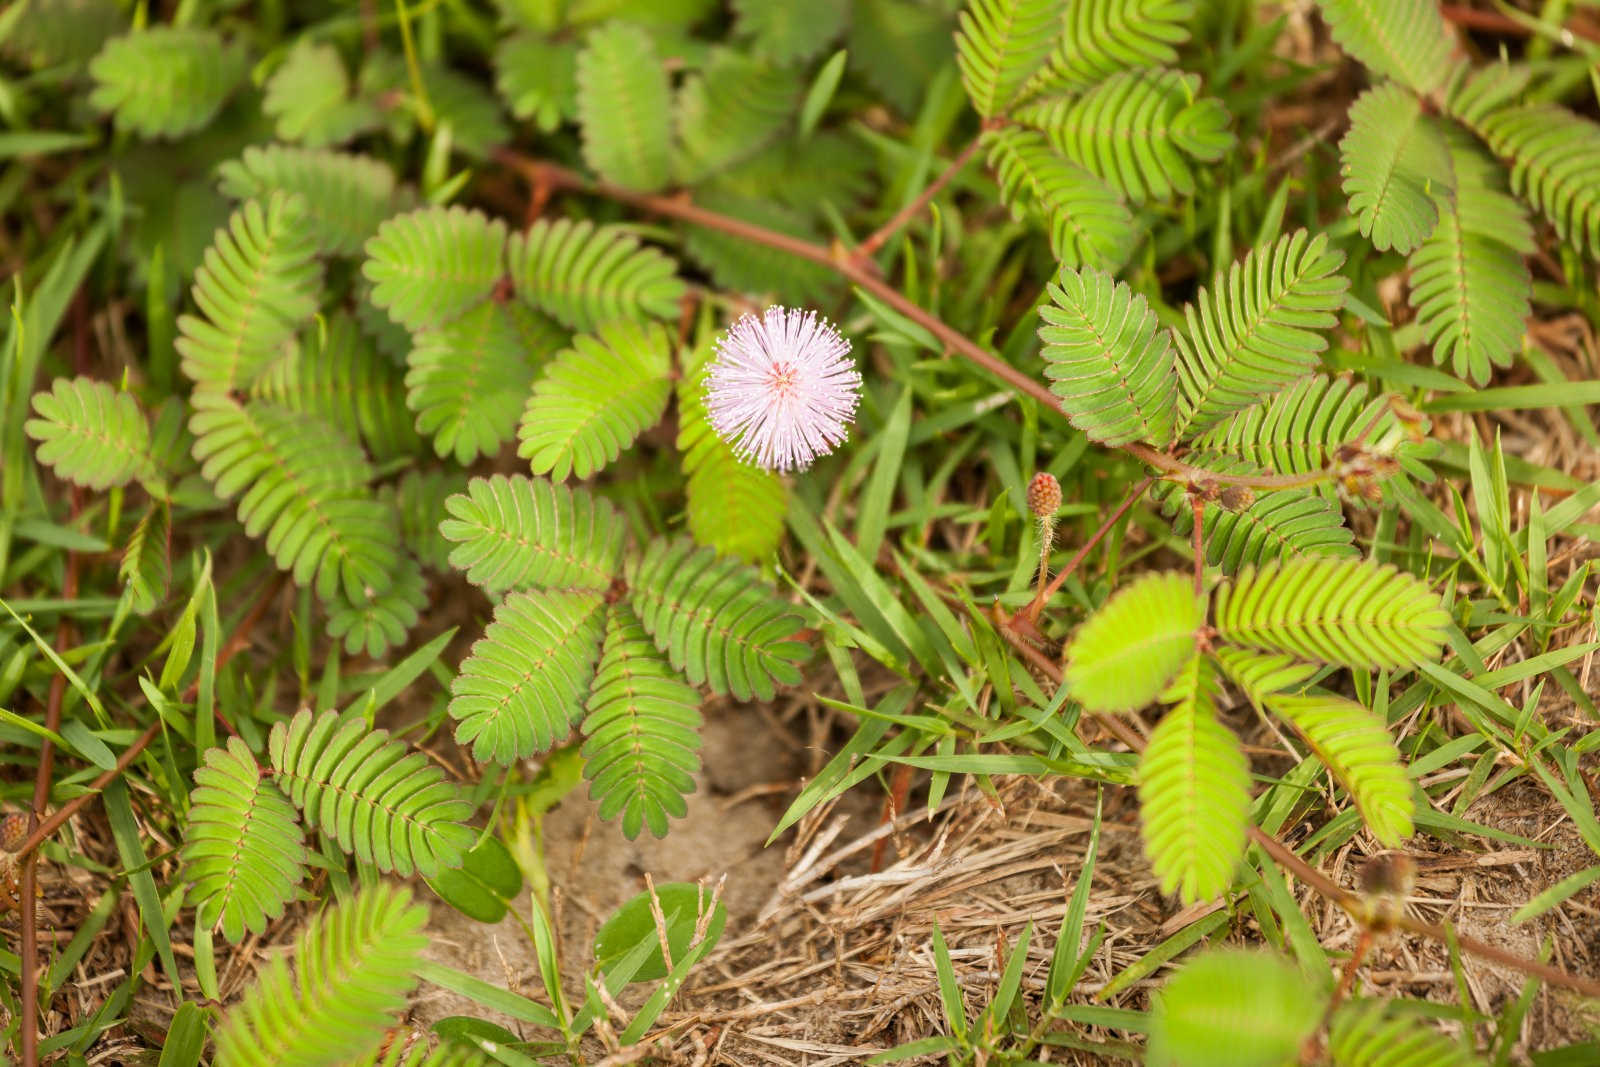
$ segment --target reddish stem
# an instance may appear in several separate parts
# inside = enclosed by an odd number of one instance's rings
[[[1036,622],[1042,609],[1049,599],[1076,570],[1090,552],[1110,531],[1128,510],[1150,487],[1155,479],[1152,475],[1138,483],[1050,583],[1039,592],[1022,613],[1030,623]]]
[[[678,219],[770,247],[829,268],[930,333],[948,349],[1065,417],[1060,401],[1045,385],[1001,360],[889,286],[838,245],[828,247],[699,207],[685,196],[665,196],[643,193],[599,180],[592,181],[570,169],[502,147],[494,152],[497,161],[523,175],[533,186],[543,180],[553,189],[567,189],[602,196],[653,214]],[[1333,468],[1302,475],[1260,475],[1226,474],[1193,467],[1177,457],[1137,441],[1115,446],[1161,472],[1164,477],[1187,484],[1201,479],[1263,490],[1299,488],[1336,476]]]
[[[854,253],[855,262],[863,267],[890,238],[912,219],[922,212],[933,198],[963,169],[980,148],[981,134],[971,141],[951,162],[917,197],[858,245]]]

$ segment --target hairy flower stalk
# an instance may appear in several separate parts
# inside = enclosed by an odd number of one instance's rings
[[[814,312],[773,306],[758,316],[749,313],[737,320],[717,342],[717,354],[706,379],[706,407],[712,428],[743,458],[769,470],[786,471],[806,468],[819,456],[828,454],[847,438],[862,379],[849,355],[851,347],[835,328]]]
[[[1031,481],[1027,490],[1027,505],[1037,519],[1040,535],[1040,559],[1038,571],[1038,597],[1043,600],[1048,576],[1048,565],[1053,543],[1055,516],[1062,503],[1062,491],[1058,480],[1047,472],[1039,472]]]

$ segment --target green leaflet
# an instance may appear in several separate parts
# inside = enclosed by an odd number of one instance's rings
[[[1039,307],[1046,372],[1072,423],[1096,441],[1116,445],[1140,440],[1164,447],[1171,439],[1174,419],[1173,360],[1170,335],[1159,326],[1144,298],[1102,272],[1064,269],[1049,288],[1050,304]]]
[[[130,394],[114,390],[109,384],[86,378],[56,379],[50,391],[34,394],[32,405],[37,416],[23,424],[26,434],[39,443],[35,454],[40,462],[52,467],[58,476],[91,489],[101,490],[126,484],[136,478],[155,480],[158,472],[151,450],[150,424]]]
[[[1378,841],[1388,847],[1399,847],[1412,832],[1414,813],[1413,788],[1399,753],[1382,720],[1362,706],[1344,698],[1323,694],[1267,696],[1266,707],[1295,727],[1322,762],[1351,795],[1366,824]]]
[[[415,974],[428,939],[421,932],[428,919],[427,908],[412,903],[409,891],[382,883],[364,890],[349,901],[333,905],[300,933],[290,956],[274,955],[238,1003],[228,1009],[215,1035],[217,1067],[275,1067],[291,1063],[305,1067],[332,1067],[375,1052],[389,1029],[396,1024],[417,981]],[[288,959],[295,961],[295,975],[291,975]]]
[[[804,623],[757,578],[753,569],[681,539],[654,541],[629,571],[630,599],[646,631],[690,681],[743,700],[772,698],[777,684],[794,684],[800,680],[798,665],[808,653],[805,644],[792,639]]]
[[[1254,950],[1224,949],[1206,952],[1187,962],[1159,993],[1151,1015],[1149,1058],[1150,1063],[1180,1063],[1188,1067],[1279,1067],[1296,1059],[1302,1043],[1318,1027],[1326,995],[1313,985],[1286,959]]]
[[[244,50],[209,30],[156,26],[109,40],[88,66],[96,84],[88,101],[98,109],[113,113],[118,127],[146,137],[176,138],[207,125],[216,115],[245,74],[246,60]]]
[[[1409,253],[1431,234],[1438,221],[1434,192],[1448,193],[1454,182],[1448,147],[1435,124],[1424,116],[1421,101],[1413,94],[1395,85],[1380,85],[1367,90],[1350,108],[1350,129],[1340,144],[1341,171],[1351,210],[1359,218],[1361,233],[1379,249]]]
[[[219,924],[229,942],[238,943],[247,932],[263,934],[270,920],[279,918],[305,876],[306,851],[294,808],[269,778],[263,777],[249,749],[237,738],[230,738],[226,747],[207,750],[202,767],[197,768],[182,852],[185,879],[194,884],[190,895],[197,908],[197,921],[206,925]]]
[[[457,545],[450,554],[450,566],[465,572],[467,579],[493,593],[532,586],[605,590],[618,572],[624,529],[617,514],[608,502],[594,497],[585,489],[571,489],[548,481],[517,476],[472,479],[465,492],[451,497],[444,503],[449,516],[439,525],[442,538]]]
[[[573,339],[572,347],[559,353],[545,368],[529,396],[520,422],[518,455],[529,460],[533,472],[561,481],[572,475],[584,480],[613,461],[645,430],[660,420],[671,392],[672,342],[662,327],[618,321],[602,326],[596,335],[581,334]]]
[[[959,14],[956,41],[957,61],[967,93],[978,113],[986,117],[1002,114],[1049,53],[1059,30],[1062,0],[974,0]]]
[[[451,687],[450,716],[457,720],[456,741],[472,745],[474,759],[505,763],[542,752],[567,735],[578,720],[593,676],[604,622],[605,602],[600,593],[551,590],[509,594],[495,610],[494,618],[461,667]]]
[[[1141,832],[1146,852],[1157,875],[1162,893],[1177,893],[1185,904],[1218,896],[1230,886],[1238,860],[1244,853],[1249,818],[1250,786],[1248,764],[1232,732],[1217,721],[1215,709],[1217,686],[1214,667],[1208,657],[1194,656],[1178,675],[1165,697],[1175,701],[1152,734],[1138,765]]]
[[[1411,284],[1408,296],[1438,364],[1449,359],[1456,373],[1483,385],[1489,381],[1493,366],[1507,367],[1522,346],[1523,324],[1530,310],[1531,277],[1523,257],[1534,250],[1533,236],[1520,203],[1502,191],[1503,180],[1479,149],[1457,135],[1450,150],[1455,178],[1454,195],[1438,195],[1439,217],[1437,228],[1410,256]]]
[[[1348,559],[1309,557],[1248,569],[1218,591],[1214,613],[1215,624],[1222,638],[1269,651],[1286,652],[1310,659],[1353,667],[1400,669],[1436,658],[1451,618],[1442,603],[1421,581],[1394,568]]]
[[[1315,367],[1327,341],[1318,331],[1333,328],[1348,282],[1338,271],[1344,260],[1343,252],[1329,249],[1325,234],[1314,237],[1302,230],[1280,237],[1273,245],[1252,249],[1243,261],[1217,273],[1210,290],[1202,289],[1194,302],[1185,308],[1186,330],[1177,334],[1178,366],[1183,395],[1178,423],[1180,431],[1190,435],[1300,378]]]
[[[1090,711],[1133,711],[1151,702],[1194,655],[1197,632],[1204,619],[1202,602],[1186,576],[1176,573],[1147,574],[1123,586],[1076,631],[1066,649],[1065,683],[1072,697]]]
[[[687,812],[685,797],[694,791],[694,775],[699,771],[699,693],[679,676],[652,643],[632,610],[623,603],[609,608],[604,644],[582,724],[584,773],[602,819],[620,818],[623,835],[634,839],[646,826],[655,837],[666,837],[669,817],[681,817]]]
[[[202,389],[227,390],[246,386],[280,353],[280,349],[317,310],[322,271],[316,260],[317,238],[302,196],[281,189],[271,191],[266,198],[246,201],[217,233],[195,278],[191,296],[204,316],[179,315],[177,347],[186,376]]]
[[[217,169],[222,193],[237,199],[269,197],[274,190],[299,194],[306,221],[314,233],[319,253],[354,256],[396,207],[396,177],[389,165],[367,156],[281,145],[249,146],[237,160],[230,160]]]
[[[273,727],[268,742],[274,778],[311,827],[316,828],[363,861],[404,876],[417,872],[425,876],[459,865],[475,834],[464,822],[475,808],[423,753],[411,752],[382,729],[373,729],[358,706],[346,712],[326,711],[314,716],[308,709]]]
[[[366,246],[367,259],[362,272],[374,285],[371,295],[373,303],[386,310],[394,320],[412,330],[440,326],[488,298],[503,273],[503,255],[507,240],[505,223],[476,211],[454,207],[425,209],[386,220]]]
[[[577,108],[582,131],[585,161],[604,178],[634,189],[649,191],[665,186],[672,175],[670,97],[666,70],[656,52],[652,36],[640,26],[614,21],[591,32],[576,64]]]
[[[1419,93],[1427,93],[1438,87],[1448,73],[1451,38],[1437,5],[1428,0],[1319,0],[1319,5],[1337,43],[1361,63],[1376,72],[1392,77]]]

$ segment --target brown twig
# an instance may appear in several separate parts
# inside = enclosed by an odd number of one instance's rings
[[[1448,21],[1466,28],[1521,37],[1533,36],[1537,30],[1500,12],[1477,9],[1463,5],[1446,3],[1440,5],[1441,14]],[[1577,20],[1572,20],[1562,26],[1561,30],[1575,37],[1600,44],[1600,31]]]
[[[518,173],[536,187],[541,180],[554,190],[566,189],[602,196],[660,216],[674,218],[766,246],[827,267],[931,334],[948,349],[1064,417],[1061,402],[1045,385],[1008,364],[909,299],[883,281],[840,246],[825,246],[702,208],[683,195],[667,196],[638,192],[608,182],[590,179],[565,167],[503,147],[495,151],[495,160]],[[1186,484],[1201,480],[1265,490],[1278,490],[1313,485],[1338,475],[1335,467],[1300,475],[1253,475],[1216,472],[1190,466],[1179,457],[1138,442],[1115,446],[1159,471],[1167,479]]]
[[[913,200],[858,245],[853,255],[857,265],[866,268],[867,263],[895,233],[924,210],[929,203],[967,164],[980,148],[981,134],[972,140],[930,184]]]
[[[21,920],[21,1053],[24,1067],[36,1067],[38,1060],[38,1009],[37,862],[34,853],[19,850],[22,866],[20,890]],[[44,727],[48,732],[42,741],[32,803],[29,812],[30,835],[36,832],[49,798],[55,752],[50,736],[59,732],[67,678],[59,672],[52,678],[46,701]],[[78,593],[80,561],[77,553],[68,551],[62,591],[64,601],[74,600]],[[68,615],[64,612],[57,625],[55,648],[58,655],[65,652],[73,641],[73,628]],[[74,491],[72,511],[78,511],[77,495]]]

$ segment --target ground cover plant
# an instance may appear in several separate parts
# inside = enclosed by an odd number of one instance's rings
[[[0,12],[0,202],[10,311],[0,366],[0,973],[0,1040],[15,1063],[288,1064],[770,1063],[1579,1064],[1598,1062],[1595,535],[1600,507],[1596,256],[1600,256],[1600,14],[1591,4],[1221,0],[275,0],[14,0]]]

